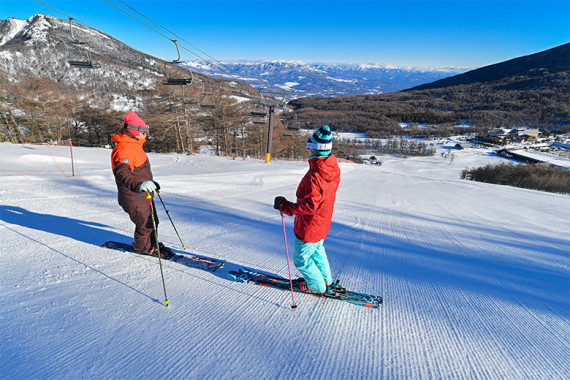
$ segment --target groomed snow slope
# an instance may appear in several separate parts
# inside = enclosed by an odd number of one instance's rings
[[[132,241],[133,226],[116,202],[116,189],[109,163],[110,149],[74,148],[78,176],[68,177],[54,169],[65,166],[65,156],[52,157],[44,146],[0,144],[1,167],[0,178],[1,283],[0,374],[1,379],[40,378],[67,379],[87,378],[338,379],[440,379],[570,379],[569,276],[569,196],[459,180],[461,169],[502,160],[483,150],[457,151],[453,165],[438,155],[428,158],[388,159],[379,167],[341,163],[342,176],[332,227],[325,244],[335,278],[352,290],[382,295],[385,303],[377,310],[296,293],[297,310],[291,310],[291,293],[226,280],[227,271],[242,266],[288,276],[280,214],[271,207],[276,194],[292,199],[308,163],[275,161],[268,165],[254,160],[241,161],[204,155],[149,154],[156,180],[162,185],[161,195],[189,252],[228,260],[224,268],[214,273],[169,262],[162,262],[170,306],[163,307],[164,298],[157,259],[99,248],[104,240]],[[181,247],[162,206],[158,203],[161,240],[174,248]],[[292,218],[286,218],[289,247],[293,246]]]

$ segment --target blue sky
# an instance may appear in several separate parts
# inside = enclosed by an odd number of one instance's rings
[[[570,41],[570,0],[516,1],[503,0],[487,1],[449,0],[431,1],[411,0],[389,1],[280,1],[276,0],[254,1],[114,0],[107,0],[136,15],[126,4],[163,26],[203,52],[197,51],[182,41],[182,60],[192,60],[198,58],[185,49],[191,50],[203,57],[205,53],[218,60],[254,60],[273,59],[331,63],[351,62],[358,63],[381,63],[402,66],[439,67],[479,67],[548,49]],[[100,30],[142,51],[164,59],[176,59],[176,47],[164,37],[143,25],[103,0],[39,0],[44,3],[90,26]],[[0,0],[0,20],[11,17],[25,19],[35,14],[42,13],[61,18],[66,17],[32,0]],[[137,16],[162,33],[169,34],[138,14]]]

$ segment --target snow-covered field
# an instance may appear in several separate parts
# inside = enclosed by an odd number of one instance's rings
[[[237,379],[266,378],[291,379],[570,379],[570,351],[569,196],[459,180],[461,169],[503,160],[483,150],[456,151],[453,165],[438,154],[428,158],[384,158],[382,167],[341,163],[342,176],[332,226],[326,245],[334,276],[348,289],[384,296],[384,305],[375,310],[296,293],[297,309],[292,311],[290,292],[227,281],[226,272],[241,266],[288,276],[280,214],[271,207],[276,194],[293,199],[296,187],[307,168],[307,162],[279,162],[242,161],[204,155],[149,154],[156,180],[162,185],[161,195],[189,252],[227,260],[226,267],[214,273],[169,262],[162,262],[170,306],[166,309],[157,259],[99,248],[104,240],[132,241],[133,226],[116,201],[116,189],[109,163],[110,149],[74,148],[78,176],[68,177],[59,172],[54,162],[65,168],[65,156],[52,157],[43,146],[0,144],[1,311],[0,378],[100,379],[104,378]],[[160,203],[161,240],[175,248],[181,245]],[[286,218],[289,247],[293,245],[292,218]]]

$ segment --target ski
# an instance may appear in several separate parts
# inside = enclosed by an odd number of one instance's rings
[[[187,253],[178,253],[169,248],[165,247],[161,249],[163,259],[179,263],[189,267],[199,268],[214,272],[225,264],[225,260],[219,260],[210,258]],[[129,244],[112,241],[107,241],[101,245],[101,247],[125,252],[129,252],[138,254],[133,244]],[[152,258],[157,256],[148,256]]]
[[[340,292],[334,292],[330,294],[318,294],[301,290],[298,285],[303,279],[295,279],[293,282],[293,291],[313,295],[319,297],[336,299],[348,302],[354,304],[370,308],[378,308],[383,301],[382,297],[361,293],[354,292],[338,287],[338,281],[335,283]],[[288,279],[282,277],[264,273],[257,272],[246,268],[241,268],[237,271],[230,271],[228,274],[228,279],[238,282],[251,283],[262,286],[276,288],[284,290],[290,290],[290,283]]]

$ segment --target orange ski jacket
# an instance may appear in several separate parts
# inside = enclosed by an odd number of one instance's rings
[[[130,199],[135,198],[140,198],[139,192],[141,183],[148,180],[153,180],[150,164],[147,155],[142,148],[146,140],[142,139],[138,140],[124,134],[117,134],[112,136],[112,140],[117,143],[112,152],[111,157],[111,163],[118,190],[119,203],[122,205]]]

